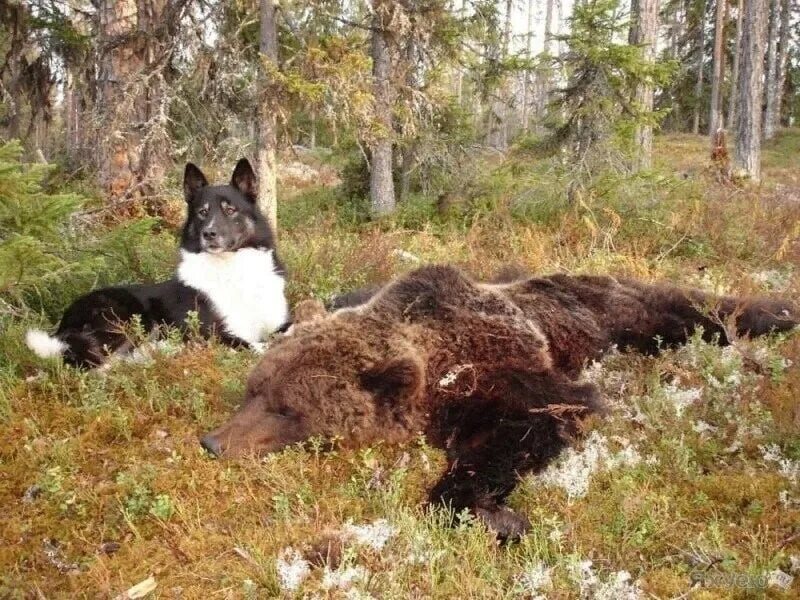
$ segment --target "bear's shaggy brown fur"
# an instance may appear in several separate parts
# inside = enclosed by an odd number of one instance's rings
[[[446,451],[449,467],[430,492],[430,502],[471,511],[502,537],[515,537],[524,531],[527,521],[502,505],[520,476],[543,469],[578,431],[582,418],[601,409],[601,398],[593,385],[575,380],[585,363],[613,346],[652,353],[662,347],[683,343],[696,327],[702,327],[705,339],[727,343],[725,324],[734,322],[739,335],[760,335],[775,330],[788,330],[798,322],[794,308],[782,301],[711,298],[701,292],[608,277],[555,275],[497,284],[476,283],[454,267],[434,266],[419,269],[385,286],[367,303],[300,326],[268,350],[249,378],[244,406],[229,422],[202,439],[203,446],[215,454],[235,455],[251,452],[272,452],[313,436],[341,439],[344,445],[361,446],[380,440],[401,442],[423,433],[431,444]]]

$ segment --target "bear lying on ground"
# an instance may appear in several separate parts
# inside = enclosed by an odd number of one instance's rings
[[[528,521],[503,505],[521,475],[542,470],[579,431],[583,418],[602,409],[601,397],[594,385],[576,380],[586,362],[614,346],[649,353],[685,342],[694,329],[702,326],[704,339],[728,343],[729,325],[735,326],[736,335],[757,335],[788,330],[798,323],[797,312],[789,303],[764,299],[713,298],[701,292],[610,277],[555,275],[500,284],[476,283],[454,267],[432,266],[418,269],[385,286],[364,304],[321,317],[311,309],[312,322],[297,325],[292,333],[269,349],[248,379],[245,402],[233,418],[200,441],[212,454],[229,456],[273,452],[313,436],[340,440],[343,446],[358,447],[382,440],[392,443],[406,441],[422,433],[431,445],[445,450],[449,466],[430,492],[429,502],[473,512],[502,538],[515,538],[525,531]]]

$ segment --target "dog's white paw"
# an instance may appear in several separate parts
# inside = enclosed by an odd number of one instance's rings
[[[264,353],[268,347],[269,346],[265,343],[261,342],[256,342],[251,344],[252,349],[254,353],[255,353],[259,355],[265,354]]]

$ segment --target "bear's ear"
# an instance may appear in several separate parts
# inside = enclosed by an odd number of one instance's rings
[[[293,313],[293,323],[297,324],[309,322],[321,319],[327,316],[328,313],[323,303],[314,298],[301,301],[294,306]]]
[[[187,163],[185,168],[183,185],[184,189],[185,201],[190,202],[198,190],[208,185],[208,182],[205,176],[199,168],[192,163]]]
[[[425,372],[423,360],[409,352],[401,356],[387,359],[360,375],[362,387],[376,394],[383,402],[395,404],[400,403],[416,404],[421,401],[425,383]]]
[[[257,183],[257,179],[254,170],[247,159],[241,158],[236,165],[231,178],[231,185],[237,189],[251,202],[255,202],[258,194]]]

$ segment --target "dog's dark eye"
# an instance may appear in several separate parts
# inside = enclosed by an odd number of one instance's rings
[[[205,218],[208,214],[208,210],[205,208],[200,208],[197,212],[197,213],[201,218]]]
[[[237,212],[237,210],[234,206],[227,205],[223,208],[225,215],[230,216],[231,216]]]

